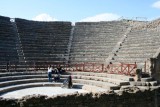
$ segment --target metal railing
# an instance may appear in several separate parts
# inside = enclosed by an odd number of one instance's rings
[[[67,71],[71,71],[76,72],[76,71],[91,72],[102,72],[114,74],[129,75],[135,75],[137,67],[136,63],[134,64],[127,64],[123,63],[119,64],[110,64],[108,65],[96,63],[88,63],[72,64],[67,64],[59,62],[26,62],[23,64],[16,62],[4,62],[4,63],[0,65],[0,71],[8,72],[17,71],[23,71],[21,72],[28,71],[32,71],[47,70],[48,66],[50,65],[54,68],[58,68],[60,67]]]

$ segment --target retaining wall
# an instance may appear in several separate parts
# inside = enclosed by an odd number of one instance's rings
[[[153,58],[150,59],[151,63],[150,69],[152,73],[152,77],[154,77],[158,82],[159,84],[160,82],[160,54],[158,54],[157,57]]]
[[[22,99],[5,99],[1,98],[0,101],[0,107],[98,107],[96,106],[101,107],[159,107],[160,105],[158,102],[160,100],[160,96],[159,98],[154,94],[158,94],[156,93],[160,92],[160,88],[158,89],[150,90],[140,90],[140,89],[136,87],[132,87],[132,88],[125,89],[120,91],[116,93],[112,92],[94,93],[82,94],[76,93],[67,95],[55,96],[51,97],[36,95],[23,97]]]

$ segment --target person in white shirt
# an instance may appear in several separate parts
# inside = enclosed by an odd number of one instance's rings
[[[49,65],[48,70],[48,81],[51,82],[52,82],[52,67],[53,66]]]

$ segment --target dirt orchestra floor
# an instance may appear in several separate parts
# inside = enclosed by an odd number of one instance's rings
[[[42,95],[46,95],[50,97],[54,95],[66,94],[73,93],[78,93],[76,92],[81,93],[87,93],[88,91],[80,89],[70,89],[58,87],[35,87],[33,88],[28,88],[14,91],[3,94],[1,97],[8,98],[14,98],[19,99],[27,95],[34,95],[32,94],[38,95],[38,94]]]

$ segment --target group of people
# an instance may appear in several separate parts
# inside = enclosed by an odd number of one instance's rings
[[[57,82],[60,80],[60,74],[61,74],[66,71],[64,70],[60,67],[59,68],[55,68],[53,69],[51,65],[49,65],[48,70],[48,81],[51,82],[52,82],[52,75],[53,73],[54,81]],[[68,77],[66,80],[65,79],[62,86],[64,89],[64,87],[68,88],[72,88],[72,79],[71,75],[69,76]]]

